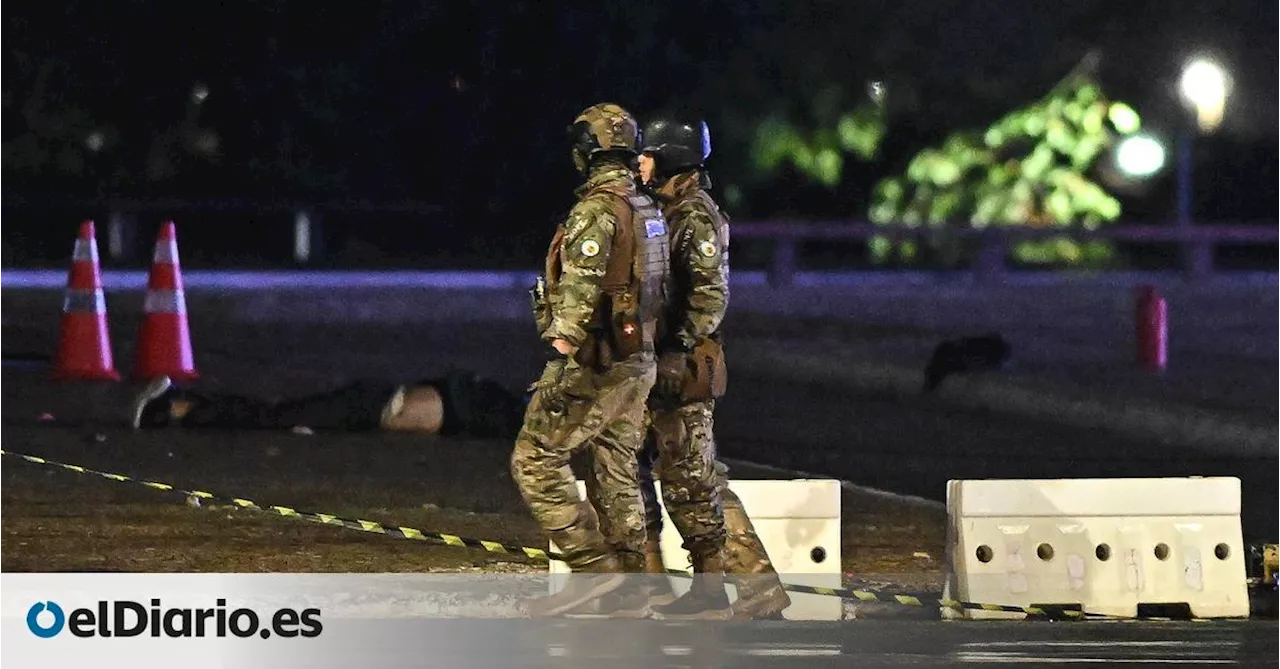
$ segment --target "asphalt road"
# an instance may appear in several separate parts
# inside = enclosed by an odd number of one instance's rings
[[[732,393],[717,408],[717,429],[722,451],[727,456],[846,479],[859,484],[942,501],[949,479],[1204,476],[1235,476],[1241,479],[1243,506],[1241,517],[1246,541],[1275,540],[1277,524],[1277,458],[1226,456],[1106,432],[918,400],[906,405],[897,397],[848,390],[791,378],[758,374],[739,368],[731,373]]]
[[[862,393],[785,376],[770,376],[737,364],[731,372],[731,393],[719,410],[718,434],[724,456],[851,480],[858,484],[940,500],[950,478],[1230,475],[1243,480],[1245,541],[1280,541],[1280,487],[1273,483],[1280,459],[1223,457],[1091,430],[962,409],[926,400]],[[425,377],[450,367],[474,368],[516,386],[536,373],[536,352],[526,325],[499,322],[461,327],[350,325],[337,326],[241,325],[206,320],[197,331],[197,359],[206,385],[256,394],[285,395],[326,388],[341,380],[364,376]],[[5,388],[5,418],[30,423],[41,410],[28,386]],[[88,419],[123,416],[119,390],[110,389],[112,399],[78,404]],[[115,329],[119,366],[126,371],[133,324],[127,320]],[[979,652],[956,642],[928,656],[936,660],[955,652]],[[1017,638],[1008,628],[992,626],[992,633],[1006,641]],[[1142,641],[1147,627],[1133,627],[1125,641]],[[73,422],[73,407],[53,411]],[[933,632],[906,632],[925,639]]]
[[[609,667],[613,669],[667,667],[806,667],[969,667],[986,665],[1147,667],[1154,666],[1277,666],[1277,624],[1273,622],[1161,623],[965,623],[872,621],[850,624],[778,623],[725,624],[606,621],[578,622],[426,620],[357,620],[335,624],[322,638],[328,651],[320,661],[305,651],[275,667],[337,667],[341,666],[420,667],[426,661],[433,667]]]
[[[962,408],[918,398],[912,399],[826,386],[791,376],[764,373],[738,363],[730,371],[730,394],[719,405],[717,430],[721,452],[728,457],[846,479],[859,484],[942,501],[948,479],[977,478],[1212,476],[1239,476],[1243,490],[1242,522],[1246,541],[1276,540],[1279,460],[1274,451],[1268,456],[1232,456],[1052,422]],[[247,324],[207,312],[192,315],[193,338],[203,386],[269,396],[286,396],[323,389],[352,378],[382,377],[410,380],[457,367],[477,370],[518,388],[538,375],[538,352],[527,322],[473,321],[452,328],[426,323],[395,325],[368,323]],[[47,305],[15,299],[6,292],[5,351],[50,351],[56,339],[56,321],[45,313]],[[138,314],[113,312],[112,324],[118,367],[128,372]],[[120,421],[120,404],[95,402],[85,409],[92,419]],[[4,395],[23,407],[27,392],[8,383]],[[14,424],[8,411],[4,422]]]
[[[731,394],[719,404],[717,428],[721,451],[726,457],[846,479],[858,484],[942,501],[947,479],[1099,476],[1231,475],[1242,479],[1244,492],[1243,522],[1247,541],[1276,538],[1277,459],[1225,457],[1110,433],[957,407],[946,403],[826,386],[787,376],[763,374],[742,363],[731,370]],[[201,387],[280,397],[324,389],[346,380],[365,377],[411,379],[435,374],[451,367],[475,369],[517,388],[537,374],[537,352],[525,324],[508,322],[470,323],[454,329],[425,325],[252,325],[217,319],[205,314],[192,325]],[[50,384],[39,365],[7,365],[3,371],[6,432],[42,427],[36,417],[50,411],[57,414],[56,425],[122,424],[130,384]],[[24,304],[5,310],[5,352],[49,353],[56,338],[56,320]],[[111,319],[117,368],[128,374],[137,315],[126,313]]]

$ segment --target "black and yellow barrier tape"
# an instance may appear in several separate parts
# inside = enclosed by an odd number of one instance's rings
[[[346,518],[338,515],[307,511],[285,506],[260,504],[248,499],[177,487],[166,483],[132,477],[52,460],[37,456],[0,449],[0,456],[12,456],[34,464],[49,466],[123,483],[130,483],[165,492],[177,493],[207,501],[233,505],[238,508],[403,539],[476,549],[505,555],[520,556],[539,561],[564,561],[563,555],[541,549],[472,538],[361,519]],[[783,588],[790,592],[828,596],[867,602],[889,603],[909,606],[1021,613],[1033,616],[1057,616],[1069,618],[1091,618],[1108,617],[1069,609],[1050,611],[1040,607],[963,602],[924,595],[883,593],[845,588],[834,588],[784,583]],[[690,578],[692,574],[683,570],[669,570],[668,574]]]
[[[307,511],[285,506],[259,504],[246,498],[223,495],[200,490],[188,490],[162,482],[152,481],[55,461],[32,455],[12,452],[0,449],[0,455],[18,457],[28,462],[55,467],[83,474],[92,475],[118,482],[135,484],[161,491],[178,493],[204,501],[233,505],[238,508],[277,515],[282,517],[299,519],[322,524],[389,536],[395,538],[413,540],[452,546],[478,549],[494,553],[521,555],[532,559],[545,561],[562,559],[560,555],[551,554],[544,550],[510,544],[468,538],[445,533],[424,531],[415,528],[390,525],[370,520],[347,518],[337,515]]]

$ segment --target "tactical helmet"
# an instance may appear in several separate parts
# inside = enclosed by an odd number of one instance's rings
[[[585,173],[593,156],[600,152],[615,151],[622,151],[633,155],[637,153],[639,141],[639,127],[637,121],[627,110],[616,104],[610,103],[601,103],[590,107],[580,113],[568,130],[575,165],[579,171]]]
[[[709,130],[705,121],[670,117],[659,117],[649,122],[644,129],[643,138],[642,153],[652,154],[656,158],[658,169],[663,173],[669,175],[691,167],[700,167],[710,155],[711,149]]]

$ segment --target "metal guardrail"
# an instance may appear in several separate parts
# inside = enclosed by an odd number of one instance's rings
[[[1007,270],[1006,259],[1010,245],[1018,241],[1042,238],[1067,237],[1077,240],[1101,240],[1143,243],[1178,243],[1182,250],[1183,269],[1191,280],[1207,278],[1214,272],[1212,250],[1217,244],[1275,244],[1280,241],[1280,226],[1236,224],[1190,225],[1145,225],[1117,224],[1091,229],[1080,226],[1062,227],[962,227],[928,228],[843,221],[815,222],[736,222],[731,228],[733,239],[773,239],[774,247],[769,269],[771,283],[781,286],[790,284],[797,267],[796,255],[799,243],[812,240],[864,241],[878,236],[894,240],[928,238],[979,239],[979,249],[972,267],[976,280],[981,283],[997,283]]]
[[[801,242],[821,240],[857,242],[883,236],[895,241],[909,239],[979,239],[977,254],[970,269],[979,283],[996,283],[1006,274],[1009,245],[1022,240],[1057,237],[1137,243],[1166,243],[1179,245],[1182,269],[1191,281],[1206,278],[1214,273],[1213,248],[1223,244],[1267,245],[1280,243],[1280,226],[1243,223],[1146,225],[1116,223],[1089,230],[1083,226],[1061,227],[984,227],[952,226],[943,228],[896,225],[874,225],[864,221],[734,221],[731,235],[736,239],[772,240],[773,246],[768,268],[769,282],[779,286],[790,285],[799,266],[797,258]],[[28,198],[5,193],[4,208],[34,208],[72,212],[110,212],[107,217],[107,253],[116,259],[128,255],[126,240],[132,238],[138,217],[176,217],[195,212],[213,212],[225,214],[292,214],[293,259],[303,265],[319,260],[324,251],[317,226],[326,219],[358,214],[405,214],[431,216],[451,211],[448,207],[426,202],[410,201],[395,202],[358,200],[307,201],[287,199],[265,201],[248,198],[187,198],[141,199],[116,198],[96,200]]]

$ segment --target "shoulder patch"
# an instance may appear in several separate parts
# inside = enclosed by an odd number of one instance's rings
[[[600,196],[589,197],[578,202],[573,209],[574,214],[585,217],[596,217],[608,213],[612,211],[611,203],[606,197]]]
[[[590,229],[601,230],[607,235],[612,234],[616,220],[612,210],[607,200],[593,199],[588,198],[577,203],[572,210],[567,221],[565,238],[566,244],[575,243],[585,233]]]
[[[705,257],[710,258],[714,256],[717,250],[715,244],[710,240],[704,240],[698,245],[699,252]]]
[[[580,247],[580,251],[584,257],[594,257],[601,251],[599,243],[594,240],[588,239],[583,242]]]

